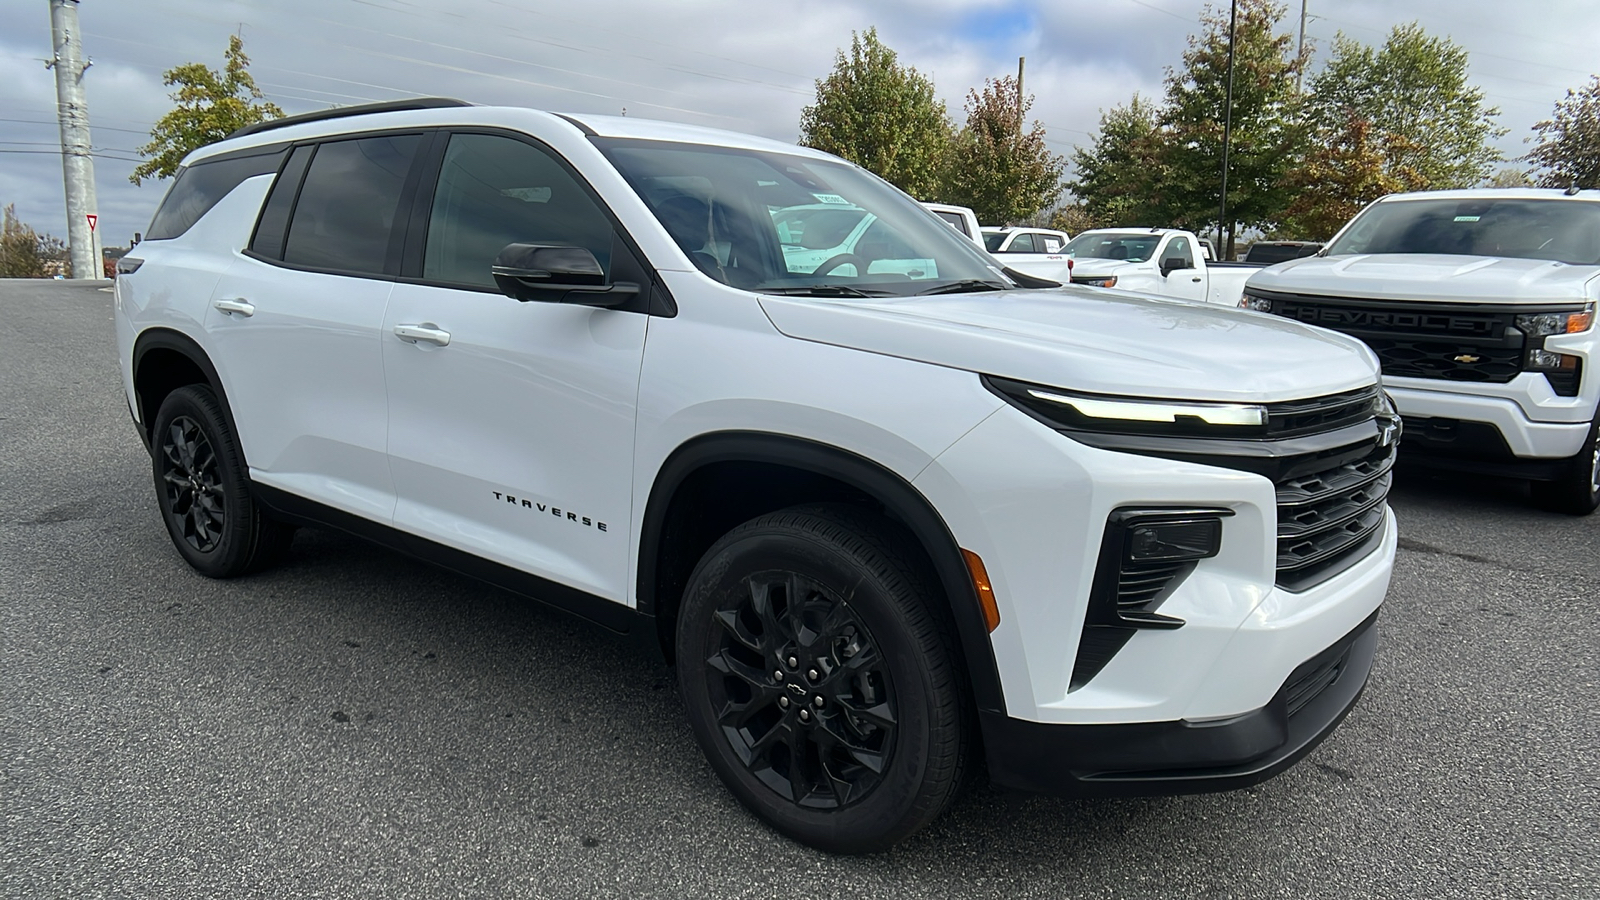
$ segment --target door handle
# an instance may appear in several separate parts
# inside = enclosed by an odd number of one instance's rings
[[[434,326],[430,323],[413,325],[403,324],[394,326],[394,334],[402,340],[409,343],[428,342],[442,347],[450,344],[450,334]]]
[[[236,314],[241,317],[250,317],[255,313],[255,306],[242,298],[234,299],[220,299],[214,302],[214,308],[226,314],[231,316]]]
[[[1203,280],[1199,277],[1193,277],[1192,280],[1195,283],[1199,283]]]

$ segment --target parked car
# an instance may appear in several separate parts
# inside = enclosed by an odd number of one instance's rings
[[[1323,243],[1303,241],[1257,241],[1250,246],[1244,258],[1243,262],[1270,265],[1290,260],[1316,255],[1323,247]]]
[[[915,251],[898,239],[895,231],[869,212],[849,203],[832,202],[806,204],[770,210],[776,228],[787,270],[792,273],[825,275],[837,271],[846,275],[901,274],[911,278],[922,277],[934,260],[915,256]]]
[[[1138,229],[1096,229],[1082,232],[1067,245],[1065,252],[1073,258],[1072,283],[1134,291],[1181,299],[1236,306],[1247,278],[1260,267],[1250,263],[1211,262],[1195,250],[1202,242],[1191,232],[1175,229],[1142,228]]]
[[[1065,232],[1027,227],[988,227],[981,230],[986,249],[1008,268],[1038,278],[1050,280],[1062,284],[1070,283],[1072,263],[1063,250],[1071,238]]]
[[[1252,275],[1240,305],[1336,330],[1364,340],[1382,360],[1385,381],[1407,423],[1407,453],[1442,468],[1529,478],[1535,501],[1552,509],[1585,516],[1600,506],[1600,337],[1594,323],[1600,295],[1600,190],[1509,189],[1425,192],[1390,195],[1366,207],[1337,234],[1320,257],[1295,260]]]
[[[961,234],[981,247],[985,244],[981,234],[979,222],[973,210],[967,207],[941,203],[923,202],[922,205]]]
[[[155,503],[178,555],[204,576],[232,578],[282,559],[296,525],[331,525],[642,639],[674,663],[688,721],[712,768],[746,808],[786,835],[831,852],[882,850],[932,822],[980,765],[999,788],[1084,795],[1176,793],[1252,785],[1291,766],[1337,726],[1367,683],[1398,534],[1385,502],[1396,431],[1372,354],[1356,340],[1268,316],[1080,288],[1019,290],[983,252],[881,180],[833,156],[765,139],[671,123],[420,100],[332,110],[256,124],[190,154],[115,286],[115,331],[128,404],[151,459]],[[813,265],[784,246],[789,213],[819,205],[860,210],[920,271],[875,270],[862,233],[851,260]]]

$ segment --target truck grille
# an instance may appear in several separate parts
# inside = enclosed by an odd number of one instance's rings
[[[1379,357],[1384,375],[1467,382],[1508,383],[1522,371],[1526,337],[1514,325],[1515,310],[1386,300],[1370,301],[1257,292],[1271,301],[1273,314],[1331,329],[1363,340]]]

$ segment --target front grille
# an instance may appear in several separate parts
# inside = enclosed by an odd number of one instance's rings
[[[1384,522],[1384,503],[1392,483],[1394,445],[1372,447],[1368,455],[1323,470],[1278,480],[1277,583],[1288,590],[1302,590],[1332,575],[1357,558]]]
[[[1526,337],[1515,325],[1516,309],[1385,300],[1353,300],[1345,298],[1312,297],[1261,292],[1275,314],[1309,324],[1332,329],[1363,340],[1379,357],[1384,375],[1478,383],[1506,383],[1522,372]]]

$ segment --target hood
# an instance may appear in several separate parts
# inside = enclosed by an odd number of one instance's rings
[[[1299,259],[1262,270],[1249,278],[1248,287],[1291,293],[1342,297],[1451,302],[1469,301],[1524,304],[1571,303],[1585,298],[1585,283],[1600,276],[1600,267],[1570,265],[1554,261],[1474,256],[1421,254],[1378,254]]]
[[[1078,391],[1166,399],[1269,402],[1305,398],[1364,387],[1378,380],[1377,360],[1360,342],[1336,333],[1265,314],[1101,289],[1066,287],[1057,289],[995,292],[868,300],[762,297],[759,301],[776,328],[787,336]]]

